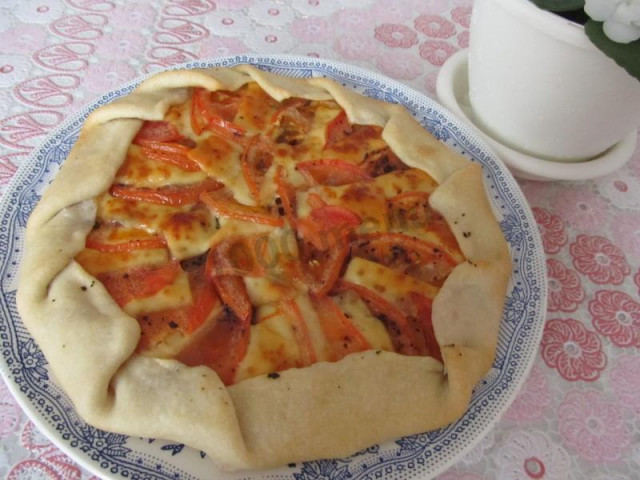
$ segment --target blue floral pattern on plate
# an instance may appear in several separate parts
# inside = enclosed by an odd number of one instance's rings
[[[474,446],[508,406],[527,375],[540,341],[546,307],[546,282],[545,259],[535,221],[521,191],[507,169],[472,131],[428,97],[384,76],[356,67],[332,61],[285,55],[240,55],[186,63],[178,68],[228,67],[248,63],[277,74],[295,77],[327,76],[364,95],[404,105],[420,123],[438,138],[484,168],[484,181],[495,213],[509,243],[513,261],[513,273],[502,321],[495,361],[490,372],[476,387],[468,410],[462,418],[447,427],[374,446],[346,458],[293,464],[266,472],[216,473],[216,478],[327,480],[394,478],[405,479],[430,477],[442,471]],[[29,215],[78,137],[83,122],[92,110],[130,92],[142,78],[106,95],[65,122],[31,156],[15,176],[0,205],[0,340],[2,347],[0,370],[10,389],[37,426],[63,450],[91,472],[110,478],[192,480],[211,478],[214,467],[204,453],[176,443],[109,433],[89,426],[77,415],[69,399],[50,376],[46,360],[22,323],[16,309],[16,276],[23,249],[24,232]]]

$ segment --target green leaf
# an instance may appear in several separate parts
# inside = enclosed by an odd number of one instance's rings
[[[590,19],[585,26],[585,33],[594,45],[623,68],[631,75],[640,81],[640,39],[626,44],[614,42],[606,36],[603,30],[603,22],[597,22]]]
[[[583,9],[585,4],[585,0],[530,0],[540,8],[546,10],[556,12],[561,12],[566,11]]]

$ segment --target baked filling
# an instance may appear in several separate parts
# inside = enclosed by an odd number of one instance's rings
[[[352,353],[371,350],[442,359],[431,321],[432,302],[453,268],[465,259],[445,219],[429,205],[429,196],[438,185],[425,171],[405,165],[383,140],[381,126],[350,124],[344,110],[333,100],[318,101],[292,97],[280,102],[273,99],[253,81],[233,91],[192,88],[187,101],[169,108],[163,121],[145,121],[128,149],[127,155],[108,191],[98,196],[96,221],[75,261],[102,283],[120,307],[139,322],[141,333],[136,352],[145,356],[176,359],[189,366],[204,365],[212,367],[227,386],[258,375],[276,376],[283,370],[326,361],[335,362]]]

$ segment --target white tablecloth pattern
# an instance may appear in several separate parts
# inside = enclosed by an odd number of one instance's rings
[[[453,53],[468,46],[472,0],[353,0],[347,3],[333,0],[162,0],[140,1],[108,0],[0,0],[0,183],[0,194],[34,147],[68,115],[105,92],[145,73],[193,59],[243,53],[288,53],[340,60],[387,74],[435,98],[435,83],[440,67]],[[628,164],[616,173],[596,180],[577,183],[552,183],[520,182],[539,225],[547,258],[550,294],[544,336],[530,376],[510,409],[473,451],[437,478],[441,480],[558,479],[633,480],[640,476],[640,148]],[[0,475],[12,479],[84,479],[93,478],[41,435],[0,381]]]

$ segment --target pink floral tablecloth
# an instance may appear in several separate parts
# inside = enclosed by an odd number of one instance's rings
[[[249,52],[266,53],[294,53],[344,61],[384,73],[435,98],[435,83],[440,67],[453,53],[468,46],[472,0],[354,0],[347,2],[328,0],[162,0],[140,1],[110,0],[0,0],[0,183],[0,194],[34,147],[68,115],[105,92],[145,73],[193,59]],[[640,148],[624,168],[602,179],[577,183],[552,183],[520,182],[539,225],[547,258],[550,291],[544,337],[529,377],[513,405],[477,447],[437,479],[441,480],[558,479],[633,480],[640,476]],[[0,476],[15,479],[84,479],[92,477],[38,433],[0,380]]]

